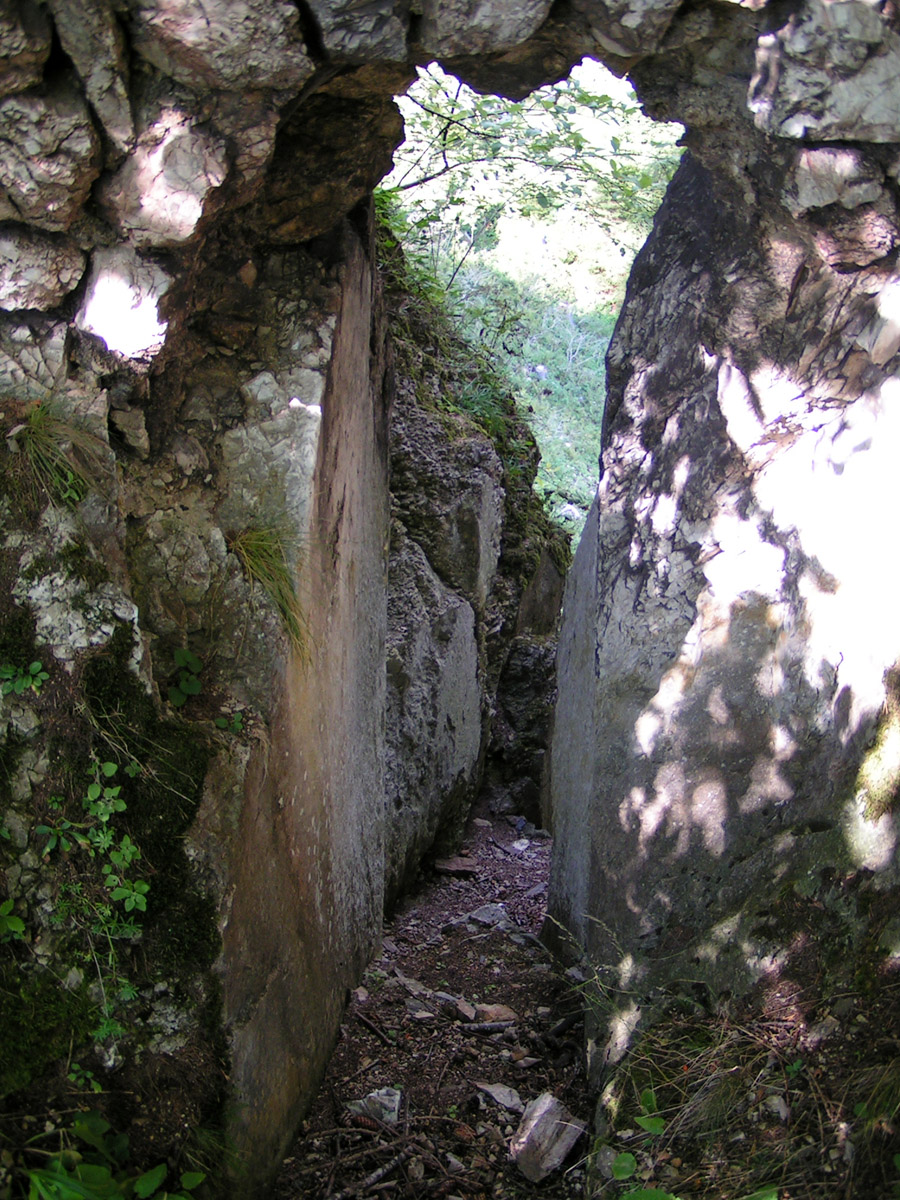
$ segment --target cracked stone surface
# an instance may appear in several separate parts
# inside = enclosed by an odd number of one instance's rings
[[[0,231],[0,308],[9,310],[32,309],[45,310],[53,308],[78,284],[84,273],[86,257],[76,246],[64,241],[57,241],[21,228],[7,227]]]
[[[198,126],[192,117],[175,107],[165,106],[158,115],[148,121],[134,149],[120,168],[105,184],[102,190],[102,201],[115,225],[139,248],[174,246],[189,238],[203,215],[205,201],[224,181],[229,167],[224,142]]]
[[[7,206],[0,216],[13,216],[47,230],[66,230],[77,217],[99,172],[98,156],[99,144],[85,103],[73,86],[58,85],[52,89],[19,93],[0,99],[0,202]]]

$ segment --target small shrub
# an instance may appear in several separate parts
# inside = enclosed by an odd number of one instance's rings
[[[49,674],[44,670],[41,661],[35,660],[26,667],[18,668],[8,663],[0,665],[0,695],[8,695],[12,693],[19,695],[29,690],[39,693],[44,682],[49,678]]]
[[[168,688],[168,698],[174,707],[182,707],[190,696],[199,695],[202,687],[199,677],[203,665],[201,660],[189,650],[181,648],[175,652],[174,659],[176,667],[180,669],[178,684]]]
[[[21,939],[25,930],[25,925],[22,919],[13,915],[13,901],[10,897],[0,905],[0,943]]]

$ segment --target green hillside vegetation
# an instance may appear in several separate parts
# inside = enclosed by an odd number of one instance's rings
[[[558,520],[578,535],[596,487],[605,380],[605,356],[633,256],[645,237],[680,154],[675,144],[681,129],[656,125],[643,117],[628,87],[595,64],[587,64],[568,79],[517,102],[475,93],[433,64],[401,100],[408,134],[380,196],[380,205],[410,259],[444,298],[465,336],[490,351],[538,439],[543,460],[535,485]]]

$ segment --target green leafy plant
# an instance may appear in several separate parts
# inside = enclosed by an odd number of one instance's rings
[[[613,1159],[611,1167],[613,1178],[621,1181],[632,1177],[635,1173],[637,1169],[637,1161],[634,1155],[629,1152],[621,1152]]]
[[[102,1085],[96,1078],[93,1072],[84,1068],[77,1062],[72,1062],[67,1073],[68,1080],[81,1090],[96,1093],[102,1092]]]
[[[179,670],[178,684],[168,688],[168,698],[174,707],[180,707],[184,705],[189,697],[200,694],[202,687],[199,677],[203,665],[201,660],[190,651],[184,648],[179,648],[174,654],[175,665]]]
[[[190,1194],[207,1178],[203,1172],[188,1171],[177,1174],[174,1183],[166,1187],[173,1173],[166,1163],[159,1163],[145,1172],[136,1173],[129,1168],[129,1142],[126,1135],[113,1133],[110,1124],[98,1111],[82,1112],[68,1128],[50,1128],[30,1141],[25,1153],[47,1159],[41,1167],[26,1167],[23,1172],[28,1188],[28,1200],[192,1200]],[[61,1147],[54,1151],[47,1151],[37,1144],[48,1138],[54,1139]]]
[[[236,711],[228,717],[224,716],[216,717],[214,723],[217,728],[235,735],[242,733],[244,730],[244,716],[242,711]]]
[[[635,1118],[635,1123],[645,1132],[654,1136],[661,1135],[665,1130],[666,1121],[658,1115],[658,1107],[655,1092],[650,1087],[641,1092],[640,1100],[643,1113]]]
[[[115,1015],[120,1005],[134,999],[137,993],[122,972],[119,944],[138,940],[141,931],[134,918],[146,911],[151,884],[134,873],[142,856],[140,848],[128,834],[118,834],[112,820],[128,810],[121,786],[115,780],[119,769],[115,761],[95,761],[91,779],[81,800],[82,820],[76,821],[63,816],[63,798],[54,795],[47,803],[52,817],[34,827],[35,834],[46,839],[42,848],[44,858],[57,851],[66,854],[80,851],[99,864],[99,872],[61,881],[50,922],[55,928],[76,931],[84,948],[76,954],[95,973],[100,995],[100,1021],[92,1036],[99,1041],[120,1036],[123,1028]],[[125,773],[132,777],[141,771],[137,763],[129,763]]]
[[[4,943],[13,940],[18,940],[23,937],[25,930],[25,925],[23,920],[13,914],[14,901],[11,897],[0,904],[0,942]]]
[[[229,548],[237,557],[248,580],[253,584],[259,585],[275,606],[291,644],[300,657],[305,658],[308,652],[308,624],[298,597],[293,573],[289,564],[287,542],[283,531],[274,525],[249,526],[228,538]]]
[[[35,660],[26,667],[18,668],[11,664],[7,663],[0,666],[0,694],[5,695],[14,694],[19,695],[29,690],[39,694],[43,683],[50,677],[39,660]]]

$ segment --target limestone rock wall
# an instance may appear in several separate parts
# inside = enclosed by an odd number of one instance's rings
[[[429,798],[387,857],[391,888],[475,777],[474,686],[483,730],[500,679],[510,682],[497,731],[525,748],[540,721],[519,688],[538,628],[518,618],[518,594],[541,575],[542,539],[483,438],[448,430],[464,488],[448,487],[425,435],[394,440],[395,513],[387,498],[391,385],[366,199],[403,131],[391,97],[434,55],[477,86],[520,96],[590,53],[631,74],[652,114],[685,122],[690,155],[636,269],[612,350],[603,489],[566,592],[552,808],[559,849],[552,889],[553,914],[623,989],[638,990],[687,963],[712,984],[751,976],[776,953],[754,920],[758,887],[790,886],[811,864],[855,865],[880,887],[893,872],[893,791],[891,564],[879,526],[892,452],[897,376],[897,38],[892,13],[855,0],[784,8],[645,0],[395,5],[180,0],[17,0],[0,6],[0,397],[4,439],[1,668],[46,658],[47,690],[5,700],[3,872],[29,945],[65,950],[33,826],[52,817],[60,746],[85,773],[121,742],[95,741],[108,719],[151,728],[190,783],[139,777],[131,804],[160,901],[148,911],[140,986],[144,1058],[123,1066],[113,1037],[95,1050],[135,1096],[171,1070],[197,1083],[168,1132],[231,1109],[248,1195],[265,1186],[335,1030],[341,992],[378,934],[388,770],[399,794],[420,785]],[[243,533],[275,531],[306,623],[290,639],[237,552]],[[25,448],[36,403],[63,448],[57,477],[30,491]],[[165,705],[188,651],[199,659],[179,726]],[[73,1025],[87,1038],[88,984],[69,978]],[[414,460],[439,502],[426,513],[404,472]],[[441,746],[441,761],[406,758],[402,739]],[[25,961],[14,936],[0,948],[9,970]],[[81,695],[95,723],[61,719]],[[392,541],[394,612],[389,618],[384,579]],[[33,1035],[52,1065],[52,1037]],[[63,817],[79,819],[77,788]]]
[[[823,894],[833,873],[861,878],[863,890],[896,888],[900,760],[888,750],[896,723],[893,671],[900,649],[892,608],[897,568],[881,537],[896,456],[900,345],[893,307],[898,219],[894,156],[900,128],[871,92],[872,75],[897,62],[891,21],[860,4],[844,3],[832,10],[806,4],[783,24],[777,14],[709,10],[675,18],[658,51],[635,66],[635,78],[651,112],[687,121],[689,150],[635,267],[608,357],[609,391],[600,489],[566,590],[552,787],[557,847],[550,902],[554,936],[563,928],[587,951],[610,1005],[596,1032],[594,1067],[622,1053],[636,1024],[678,979],[732,994],[790,962],[790,938],[776,917],[792,888]]]
[[[3,698],[0,716],[0,901],[14,904],[0,931],[0,985],[22,976],[31,1007],[11,1016],[0,1060],[2,1095],[49,1084],[65,1055],[51,1007],[44,1023],[30,1019],[45,991],[63,1008],[83,1066],[102,1074],[113,1118],[131,1137],[137,1161],[152,1163],[179,1150],[195,1129],[228,1137],[240,1166],[216,1188],[256,1196],[272,1177],[325,1065],[346,993],[379,940],[383,904],[410,878],[439,831],[451,838],[480,780],[496,682],[516,621],[517,601],[543,540],[515,535],[504,561],[505,468],[488,438],[461,417],[451,432],[399,404],[391,450],[390,413],[395,387],[368,197],[403,132],[392,98],[429,54],[506,51],[542,23],[548,6],[433,6],[419,16],[344,5],[128,3],[17,0],[0,8],[0,513],[0,667],[16,673],[38,658],[47,674],[44,689]],[[78,871],[87,906],[108,902],[100,865],[67,830],[84,821],[84,792],[105,761],[129,772],[115,828],[139,846],[148,907],[122,935],[114,972],[96,987],[78,964],[89,951],[88,909],[66,901]],[[280,565],[281,609],[260,582],[261,566],[246,550],[260,540]],[[46,429],[56,449],[49,477],[32,468],[33,431]],[[398,488],[393,517],[388,487],[392,455]],[[122,1096],[158,1097],[140,1109]]]

